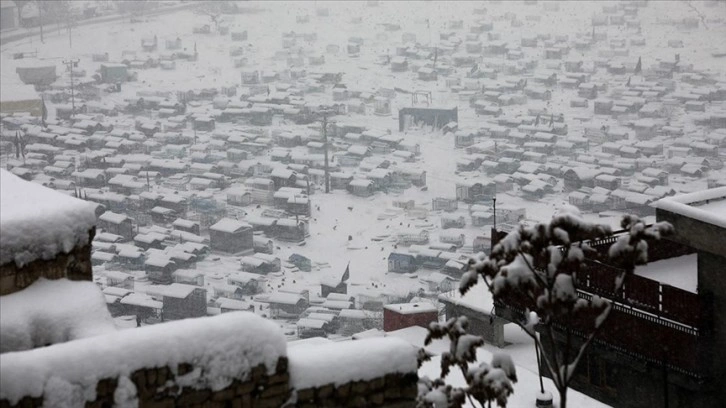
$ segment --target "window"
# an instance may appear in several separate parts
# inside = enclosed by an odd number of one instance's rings
[[[589,352],[586,359],[583,360],[578,370],[580,380],[585,381],[613,397],[617,395],[617,391],[618,377],[620,370],[617,364],[606,360],[594,353]]]

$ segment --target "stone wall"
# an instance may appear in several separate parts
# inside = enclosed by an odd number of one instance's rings
[[[357,381],[339,385],[330,384],[314,388],[299,390],[294,392],[295,403],[288,405],[302,408],[337,407],[343,408],[348,407],[354,408],[371,407],[402,408],[414,408],[417,395],[417,386],[418,376],[414,373],[408,374],[392,374],[366,381]]]
[[[253,368],[245,381],[235,380],[228,386],[217,391],[179,386],[178,378],[190,373],[194,370],[193,364],[180,364],[176,367],[165,367],[147,368],[135,371],[128,377],[135,386],[140,407],[151,408],[195,407],[212,408],[216,407],[255,408],[299,407],[304,408],[334,407],[338,408],[353,407],[413,408],[416,400],[418,376],[414,373],[402,374],[392,374],[366,381],[356,381],[341,385],[330,384],[308,389],[293,391],[290,388],[287,358],[283,357],[278,360],[275,372],[269,375],[264,364]],[[119,378],[106,378],[96,384],[96,399],[85,404],[89,408],[114,407],[114,398],[119,382]],[[8,400],[0,400],[0,408],[29,407],[43,407],[44,398],[25,397],[13,406]]]
[[[274,373],[269,374],[265,366],[261,364],[253,369],[245,381],[235,380],[228,386],[220,390],[198,389],[180,386],[178,378],[190,373],[194,370],[193,364],[180,364],[176,367],[161,367],[140,369],[134,372],[128,377],[135,386],[140,407],[156,408],[191,407],[205,407],[274,408],[283,406],[290,399],[289,379],[287,359],[283,357],[279,359]],[[96,384],[96,399],[86,403],[86,407],[97,408],[114,406],[115,395],[119,382],[119,378],[106,378]],[[21,407],[42,407],[44,401],[42,397],[36,398],[26,397],[13,406],[6,400],[0,400],[0,408]]]
[[[10,294],[24,289],[41,277],[48,279],[56,279],[67,278],[71,280],[83,280],[92,281],[91,243],[95,234],[95,228],[89,231],[88,244],[74,247],[70,252],[57,254],[55,258],[48,260],[37,259],[19,268],[13,261],[0,266],[0,296]]]

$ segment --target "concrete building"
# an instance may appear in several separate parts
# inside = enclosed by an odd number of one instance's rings
[[[578,366],[571,383],[573,389],[613,406],[635,408],[659,406],[682,407],[718,407],[726,396],[726,391],[722,386],[726,373],[726,359],[722,351],[726,345],[726,288],[726,281],[723,277],[726,256],[726,186],[709,190],[661,199],[655,204],[657,221],[668,221],[675,227],[675,233],[658,241],[648,241],[648,265],[637,267],[634,275],[628,276],[621,291],[614,293],[614,280],[620,273],[619,267],[601,262],[587,262],[586,267],[578,272],[576,287],[579,298],[590,299],[594,293],[610,301],[613,309]],[[496,315],[511,322],[521,318],[526,304],[513,300],[495,304]],[[574,329],[588,323],[573,318],[566,325],[556,327],[553,341],[563,348],[566,340],[564,327]],[[618,236],[588,243],[603,255]],[[544,349],[553,346],[548,336],[542,336]],[[576,348],[585,339],[576,334],[573,341]]]

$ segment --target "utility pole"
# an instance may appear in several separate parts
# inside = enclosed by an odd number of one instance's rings
[[[40,32],[40,39],[41,43],[44,43],[43,19],[42,8],[43,10],[42,2],[40,1],[36,1],[36,6],[37,4],[39,14]]]
[[[327,113],[323,113],[322,126],[324,149],[324,171],[325,193],[330,193],[330,186],[329,163],[328,145],[327,132]]]
[[[70,59],[68,60],[63,60],[63,63],[67,65],[69,70],[70,77],[71,93],[72,107],[72,111],[71,116],[74,117],[75,113],[75,103],[74,88],[73,67],[76,66],[80,59]]]
[[[493,200],[493,227],[491,228],[490,251],[493,250],[494,246],[498,243],[499,239],[499,234],[496,228],[496,195],[495,195],[492,200]]]
[[[493,202],[493,227],[496,231],[496,196],[495,196],[492,198]]]
[[[70,13],[70,11],[66,11],[67,13],[67,27],[69,38],[69,48],[72,48],[72,27],[74,23],[73,18],[73,17]]]

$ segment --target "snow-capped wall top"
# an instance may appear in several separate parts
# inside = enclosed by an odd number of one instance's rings
[[[656,208],[695,219],[721,227],[726,229],[726,187],[715,188],[666,198],[660,200],[655,203]]]
[[[37,259],[51,259],[60,253],[71,251],[77,245],[84,245],[88,243],[89,231],[96,223],[95,204],[74,198],[34,183],[28,182],[4,170],[0,170],[0,265],[14,262],[20,267]]]
[[[70,281],[65,279],[51,280],[41,278],[30,286],[19,292],[0,297],[0,353],[25,350],[87,337],[99,335],[115,331],[115,325],[107,308],[103,294],[94,282]]]
[[[418,302],[420,303],[413,303],[391,304],[385,305],[384,308],[388,310],[393,311],[399,314],[409,314],[426,313],[437,312],[438,310],[434,304],[428,303]]]
[[[372,379],[394,373],[415,373],[417,369],[417,349],[404,340],[393,338],[372,338],[360,340],[318,344],[301,344],[289,349],[289,355],[290,387],[299,390],[330,384],[340,385],[355,381]]]
[[[98,380],[126,376],[139,369],[168,366],[174,371],[180,362],[193,364],[196,369],[185,375],[176,378],[179,386],[202,387],[215,391],[225,388],[235,379],[246,379],[253,367],[264,364],[270,373],[274,372],[279,358],[286,355],[286,345],[285,338],[277,324],[248,312],[234,312],[212,317],[183,320],[102,335],[22,352],[0,354],[0,399],[8,399],[13,405],[26,396],[37,397],[44,395],[45,401],[63,401],[71,394],[81,398],[85,395],[93,395]],[[82,406],[84,401],[72,401],[71,406]],[[83,387],[79,392],[71,392],[72,387]],[[52,395],[56,392],[68,393],[63,395]]]

